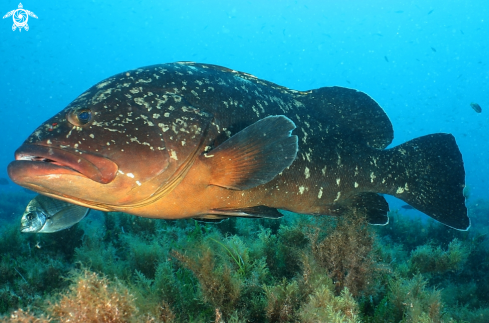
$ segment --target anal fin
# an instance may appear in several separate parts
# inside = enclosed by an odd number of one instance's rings
[[[350,198],[346,201],[341,204],[341,213],[346,213],[350,211],[355,211],[365,215],[368,223],[372,225],[385,225],[389,223],[388,213],[389,211],[389,206],[387,202],[384,197],[375,193],[360,193]]]

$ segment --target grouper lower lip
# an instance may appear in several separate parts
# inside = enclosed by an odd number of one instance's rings
[[[113,162],[107,158],[88,153],[71,151],[63,149],[39,145],[23,144],[15,153],[15,161],[9,164],[8,168],[8,172],[13,181],[20,185],[31,177],[47,176],[67,174],[86,177],[98,183],[105,184],[110,183],[116,177],[118,166]]]

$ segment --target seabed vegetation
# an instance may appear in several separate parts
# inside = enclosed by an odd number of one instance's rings
[[[331,322],[335,323],[426,322],[489,322],[489,249],[486,237],[489,226],[489,201],[480,200],[469,203],[472,227],[469,232],[456,231],[430,220],[414,218],[395,210],[391,212],[389,225],[381,227],[367,225],[362,214],[351,214],[341,218],[308,216],[289,213],[280,220],[254,219],[230,219],[217,224],[200,223],[194,220],[165,221],[141,218],[121,213],[93,214],[72,228],[53,234],[26,234],[19,231],[20,217],[26,204],[34,196],[23,193],[3,193],[0,199],[1,220],[0,253],[0,322],[220,322]]]

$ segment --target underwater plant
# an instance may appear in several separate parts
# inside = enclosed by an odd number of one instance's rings
[[[393,212],[393,219],[388,227],[369,227],[359,212],[337,218],[319,217],[290,214],[279,220],[262,220],[234,219],[228,224],[205,224],[192,220],[170,221],[137,218],[121,213],[95,214],[79,223],[64,234],[25,234],[18,231],[18,223],[8,224],[0,238],[0,316],[1,322],[68,322],[68,316],[87,317],[87,322],[102,322],[105,316],[92,314],[98,311],[108,312],[107,320],[126,322],[362,322],[370,323],[385,322],[487,322],[489,313],[489,279],[486,274],[489,269],[489,251],[484,231],[477,228],[468,233],[447,233],[441,225],[416,218],[402,217]],[[486,211],[480,202],[476,207],[481,217]],[[117,312],[110,312],[106,307],[108,303],[116,305]]]
[[[173,255],[189,269],[191,270],[199,281],[204,300],[209,303],[215,308],[219,309],[225,317],[229,316],[235,309],[240,296],[241,288],[241,281],[231,274],[231,270],[228,266],[216,267],[213,255],[208,248],[202,250],[200,255],[194,258],[185,255],[175,251]]]
[[[458,271],[466,263],[469,253],[468,248],[463,245],[459,240],[455,239],[448,245],[448,249],[444,252],[440,246],[435,247],[432,245],[423,245],[414,250],[411,254],[408,264],[412,272],[427,273],[443,273],[449,271]]]
[[[52,315],[61,321],[66,321],[71,320],[75,322],[130,322],[136,313],[136,308],[134,305],[134,298],[130,293],[128,289],[118,282],[111,282],[106,278],[85,270],[72,276],[73,283],[70,287],[68,293],[62,296],[61,300],[50,306],[49,311]]]
[[[376,265],[372,253],[374,241],[373,235],[369,229],[365,217],[354,211],[351,215],[338,218],[335,226],[330,226],[321,240],[321,225],[310,236],[312,253],[315,259],[320,266],[326,269],[328,276],[335,282],[335,291],[338,296],[346,287],[355,297],[367,292],[374,292],[370,287],[374,286],[373,282],[375,277]]]

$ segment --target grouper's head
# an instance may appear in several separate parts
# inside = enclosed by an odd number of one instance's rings
[[[178,183],[198,153],[205,145],[205,135],[212,116],[193,107],[180,95],[166,86],[167,78],[159,65],[118,74],[97,84],[77,98],[63,110],[39,126],[15,153],[15,160],[8,167],[9,176],[17,184],[40,193],[77,204],[103,210],[110,210],[145,205],[170,191]]]

